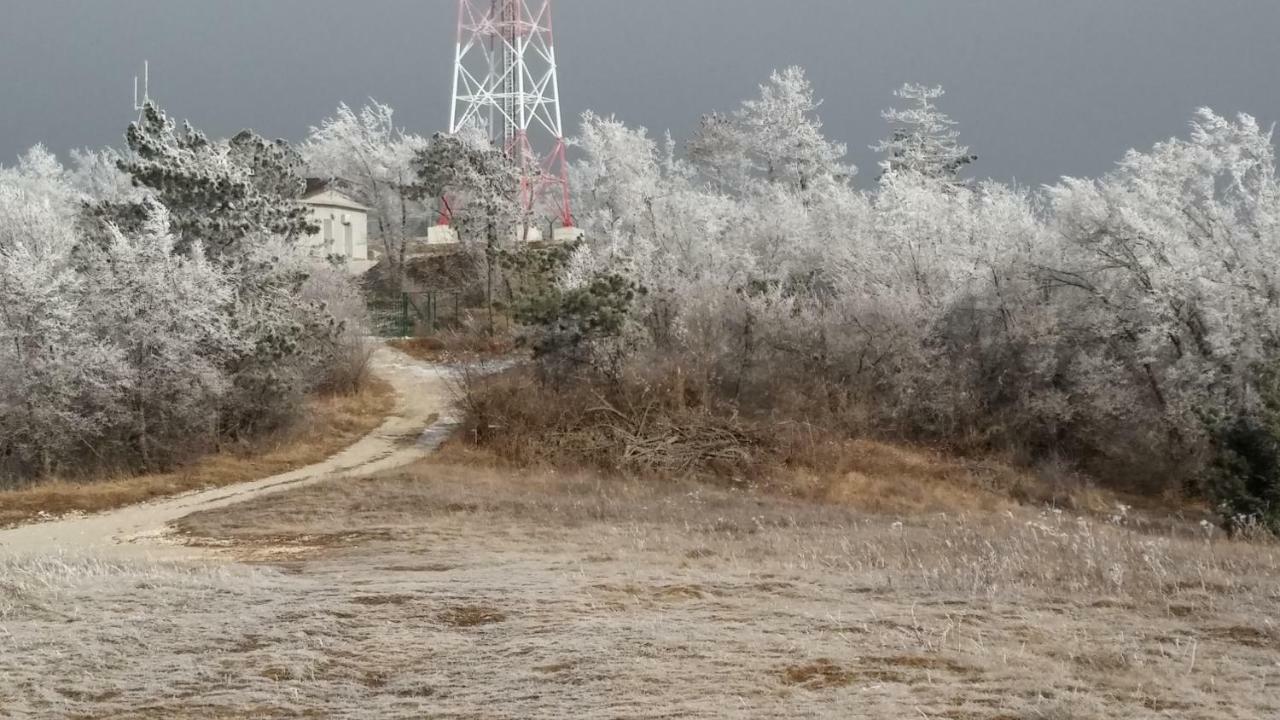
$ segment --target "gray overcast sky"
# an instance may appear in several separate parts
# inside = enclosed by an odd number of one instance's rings
[[[875,156],[866,148],[885,133],[878,112],[893,101],[889,93],[904,81],[945,84],[950,94],[943,102],[980,158],[976,173],[1035,185],[1064,175],[1093,175],[1106,171],[1125,150],[1183,132],[1194,108],[1206,104],[1222,112],[1250,112],[1267,124],[1280,119],[1280,0],[557,0],[555,9],[564,111],[569,117],[589,108],[683,138],[705,111],[731,109],[777,66],[804,64],[826,102],[822,113],[831,137],[847,142],[865,177],[874,174]],[[171,112],[218,136],[249,126],[269,136],[297,139],[344,100],[354,105],[371,96],[396,107],[400,124],[426,134],[446,124],[455,8],[454,0],[0,0],[0,163],[9,164],[20,151],[40,141],[61,154],[71,147],[118,144],[131,118],[131,81],[145,57],[153,63],[153,95]]]

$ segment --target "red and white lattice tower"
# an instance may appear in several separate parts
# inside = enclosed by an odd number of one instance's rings
[[[460,0],[450,125],[451,134],[469,126],[486,125],[495,144],[500,142],[521,170],[520,203],[530,215],[548,214],[559,219],[564,228],[573,228],[567,161],[560,105],[556,58],[553,37],[551,0]]]

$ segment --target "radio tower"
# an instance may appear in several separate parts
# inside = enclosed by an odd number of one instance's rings
[[[560,105],[556,58],[553,37],[551,0],[460,0],[450,125],[451,134],[469,126],[486,125],[494,144],[499,142],[521,171],[520,202],[527,215],[546,213],[558,219],[565,230],[554,233],[559,236],[573,232],[568,171]]]

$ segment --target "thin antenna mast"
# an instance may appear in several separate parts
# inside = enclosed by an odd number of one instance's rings
[[[149,93],[149,61],[144,61],[144,71],[141,86],[141,98],[139,95],[139,77],[135,75],[134,80],[134,110],[139,113],[138,120],[140,123],[143,118],[144,109],[151,101]]]

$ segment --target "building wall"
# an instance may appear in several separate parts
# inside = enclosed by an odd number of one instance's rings
[[[319,227],[319,231],[304,240],[316,256],[336,255],[359,261],[368,260],[368,249],[367,212],[342,205],[340,196],[330,197],[331,193],[322,193],[303,201],[308,207],[310,221]]]

